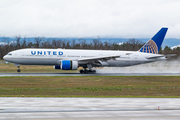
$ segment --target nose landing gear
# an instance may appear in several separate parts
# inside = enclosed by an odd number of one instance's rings
[[[20,69],[20,66],[17,66],[18,69],[17,70],[18,74],[21,70]]]

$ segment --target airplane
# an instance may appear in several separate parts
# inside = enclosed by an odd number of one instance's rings
[[[30,48],[15,50],[10,52],[2,58],[5,60],[12,63],[14,63],[18,66],[17,72],[20,72],[20,65],[53,65],[55,69],[60,70],[76,70],[80,67],[84,68],[78,72],[83,73],[96,73],[96,71],[91,69],[94,67],[121,67],[130,66],[147,63],[163,60],[167,59],[167,56],[175,56],[173,55],[166,55],[158,54],[159,51],[165,36],[168,29],[169,28],[161,28],[154,36],[137,51],[125,51],[103,50],[90,50],[68,49],[64,49],[60,48],[56,49],[50,49],[34,48]]]

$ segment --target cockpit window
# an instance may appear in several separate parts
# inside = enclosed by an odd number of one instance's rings
[[[13,54],[11,53],[6,54],[11,56]]]

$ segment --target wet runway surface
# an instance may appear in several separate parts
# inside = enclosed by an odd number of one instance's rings
[[[88,74],[72,73],[0,73],[0,77],[7,76],[180,76],[180,73],[104,73]]]
[[[2,97],[0,100],[0,119],[8,120],[21,119],[39,119],[37,120],[44,119],[64,119],[69,120],[76,119],[87,120],[85,119],[91,120],[104,119],[108,120],[117,119],[128,119],[126,120],[135,119],[169,119],[167,120],[176,119],[180,119],[180,98],[30,98]]]

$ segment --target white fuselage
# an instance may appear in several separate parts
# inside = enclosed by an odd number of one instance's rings
[[[25,65],[59,65],[61,60],[68,60],[78,61],[80,67],[83,64],[88,64],[89,61],[79,61],[77,60],[84,58],[89,58],[103,56],[107,56],[116,55],[120,56],[120,57],[113,59],[103,61],[103,59],[97,61],[102,64],[98,67],[105,67],[103,66],[110,67],[119,67],[135,65],[145,63],[157,61],[167,59],[164,57],[159,57],[156,56],[160,56],[160,54],[142,53],[143,52],[133,51],[122,51],[102,50],[86,50],[68,49],[32,49],[30,48],[26,49],[21,49],[13,51],[6,55],[4,57],[5,60],[13,63]],[[146,59],[150,57],[156,57],[158,57],[156,58],[152,59]]]

